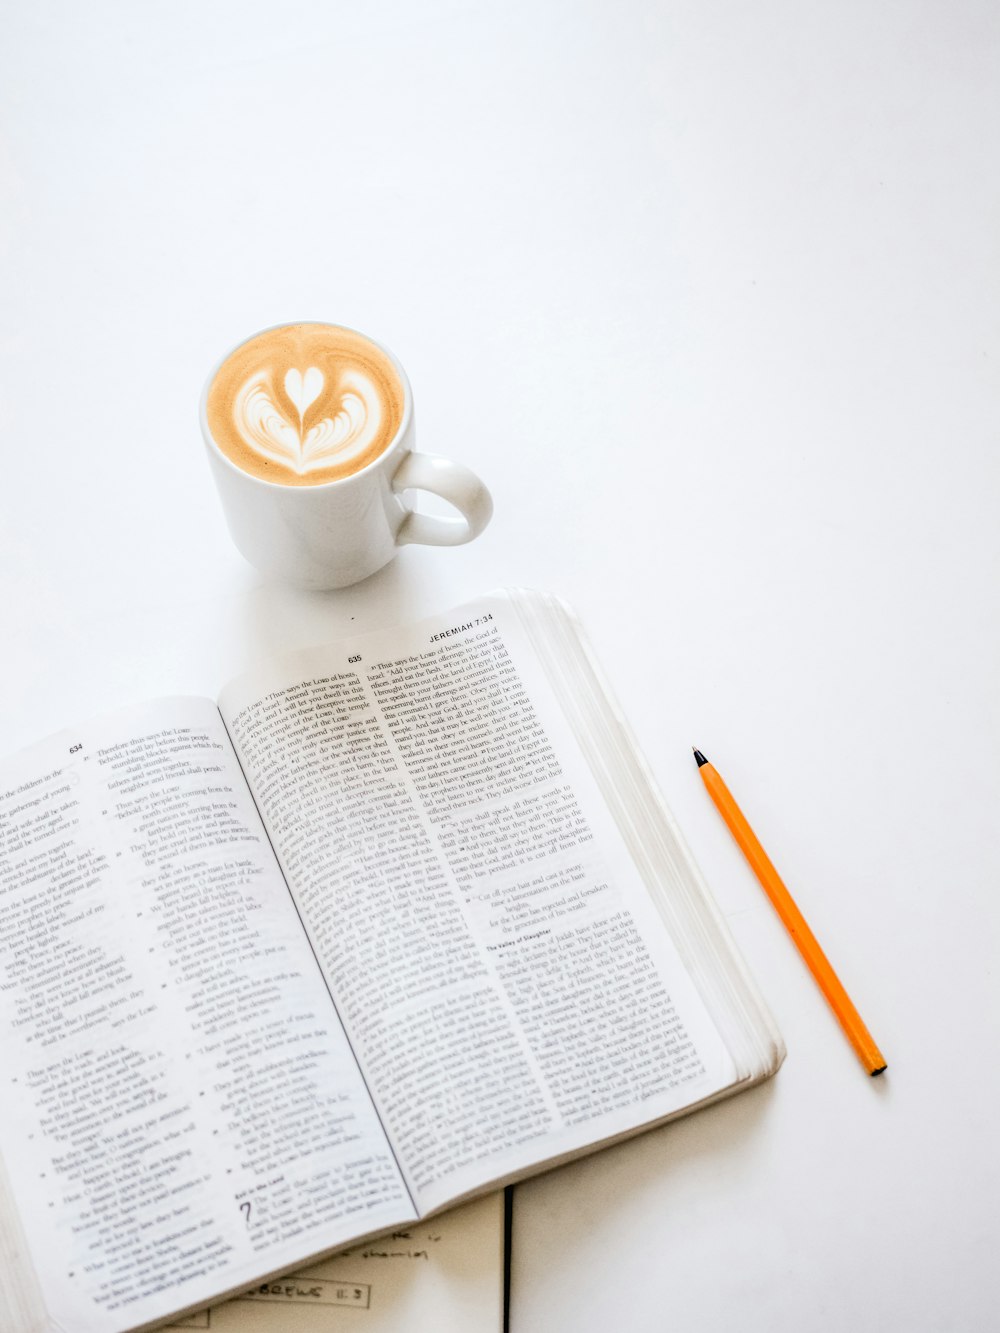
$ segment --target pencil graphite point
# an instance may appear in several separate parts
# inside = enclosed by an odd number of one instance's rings
[[[692,746],[693,754],[699,768],[705,766],[708,762],[704,754],[698,749]]]

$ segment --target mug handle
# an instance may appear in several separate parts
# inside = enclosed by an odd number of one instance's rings
[[[437,456],[409,451],[392,477],[392,490],[397,493],[411,488],[428,491],[442,498],[460,511],[462,518],[443,518],[408,512],[397,534],[396,541],[398,545],[414,543],[445,546],[463,544],[477,537],[487,525],[493,512],[492,498],[486,487],[472,471],[462,465]]]

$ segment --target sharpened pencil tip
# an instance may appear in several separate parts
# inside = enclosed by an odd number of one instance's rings
[[[699,749],[692,747],[693,753],[699,768],[706,765],[708,761],[704,755]]]

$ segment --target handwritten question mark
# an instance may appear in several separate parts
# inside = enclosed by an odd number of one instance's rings
[[[251,1209],[251,1201],[245,1201],[239,1205],[241,1211],[245,1209],[245,1222],[248,1227],[249,1224]]]

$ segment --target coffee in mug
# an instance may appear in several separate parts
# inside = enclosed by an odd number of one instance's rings
[[[412,391],[402,366],[389,350],[357,331],[333,324],[305,322],[272,327],[247,339],[223,357],[207,380],[201,399],[201,429],[231,535],[242,554],[259,569],[307,588],[330,589],[352,584],[382,568],[403,544],[458,545],[477,537],[492,516],[492,499],[480,479],[462,464],[413,450],[415,435]],[[426,490],[450,502],[462,517],[442,518],[415,513],[409,501],[416,490]]]
[[[222,362],[209,387],[206,408],[208,427],[217,446],[235,465],[254,476],[282,485],[317,485],[351,476],[382,454],[395,439],[403,419],[406,392],[389,356],[375,342],[352,330],[327,324],[301,323],[268,330],[244,342]]]

